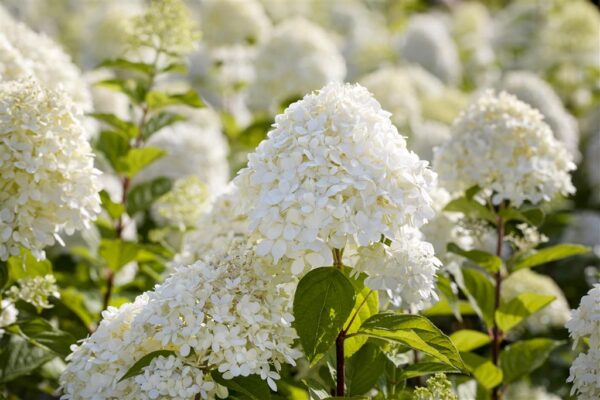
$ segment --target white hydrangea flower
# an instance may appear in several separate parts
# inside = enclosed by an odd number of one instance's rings
[[[561,242],[568,243],[576,243],[591,247],[596,254],[600,257],[600,213],[595,211],[586,210],[575,211],[571,216],[572,220],[566,228],[562,235]]]
[[[71,234],[76,230],[88,228],[92,219],[100,212],[99,185],[97,176],[101,173],[93,167],[93,154],[80,121],[78,109],[64,93],[41,88],[36,82],[29,80],[0,83],[0,185],[3,189],[0,193],[0,259],[5,260],[11,255],[18,255],[20,246],[28,248],[37,259],[44,258],[44,247],[53,245],[61,231]]]
[[[570,375],[567,382],[572,382],[573,386],[571,391],[571,395],[577,394],[579,400],[592,400],[600,397],[600,284],[595,284],[581,300],[579,307],[571,312],[571,319],[565,324],[576,345],[585,338],[589,338],[589,350],[580,354],[574,361],[570,370]]]
[[[183,240],[182,249],[175,259],[176,264],[189,264],[196,260],[201,259],[212,253],[223,253],[230,247],[234,240],[247,237],[249,233],[246,214],[237,209],[236,205],[241,194],[235,183],[230,183],[223,192],[214,197],[204,215],[199,218],[194,229],[185,233]]]
[[[2,337],[5,331],[2,328],[10,325],[16,322],[18,314],[18,310],[17,310],[12,302],[8,299],[2,299],[0,302],[0,338]]]
[[[548,83],[532,72],[524,71],[514,71],[507,74],[504,78],[501,85],[502,89],[514,95],[520,100],[539,110],[543,115],[546,122],[550,127],[556,138],[563,142],[576,161],[581,157],[578,149],[579,143],[579,133],[576,119],[566,110],[560,98]]]
[[[548,392],[544,387],[538,386],[534,386],[525,381],[519,381],[508,385],[503,398],[506,400],[561,400],[560,396]]]
[[[390,247],[378,242],[367,247],[359,247],[358,252],[359,258],[353,271],[365,273],[369,276],[365,279],[365,284],[370,288],[387,292],[394,305],[412,311],[421,310],[439,300],[435,290],[436,273],[441,263],[434,255],[434,249],[431,244],[423,241],[416,237],[405,237],[393,241]]]
[[[138,298],[135,303],[123,306],[120,311],[108,310],[99,329],[79,346],[75,346],[65,373],[60,377],[65,393],[62,399],[105,399],[117,397],[128,400],[139,400],[164,396],[175,399],[187,400],[195,394],[212,399],[224,389],[215,384],[207,370],[218,370],[226,379],[257,374],[274,390],[282,364],[293,364],[302,353],[293,347],[297,335],[292,326],[293,317],[291,313],[294,290],[298,281],[291,275],[267,260],[257,257],[251,247],[239,244],[226,252],[206,260],[178,268],[165,282]],[[159,359],[143,369],[141,376],[118,382],[121,376],[138,360],[146,354],[157,349],[174,350],[173,357]]]
[[[15,20],[0,6],[0,57],[0,82],[21,79],[32,76],[36,78],[41,84],[46,85],[50,88],[64,90],[81,109],[90,112],[92,103],[90,91],[78,67],[73,63],[68,55],[51,39],[46,35],[37,33],[29,29],[26,25]]]
[[[49,274],[47,275],[21,279],[17,281],[17,285],[10,288],[7,293],[13,301],[22,300],[38,308],[52,308],[52,306],[47,299],[51,296],[56,298],[60,298],[60,294],[56,282],[54,275]]]
[[[195,176],[191,176],[175,181],[172,190],[159,198],[152,206],[152,213],[156,220],[174,225],[183,231],[187,227],[194,226],[200,218],[206,211],[209,194],[206,185]]]
[[[590,187],[592,190],[592,197],[593,201],[600,203],[600,168],[598,168],[598,160],[600,160],[600,129],[595,134],[588,139],[585,149],[584,164],[586,177]]]
[[[497,95],[492,91],[486,91],[461,114],[454,124],[452,138],[436,150],[434,157],[434,168],[440,175],[440,183],[451,192],[459,192],[475,185],[493,192],[493,201],[497,204],[503,200],[509,200],[517,207],[525,201],[529,201],[535,204],[543,200],[548,200],[559,193],[565,195],[573,193],[575,189],[571,182],[570,173],[575,167],[570,155],[562,143],[554,138],[550,129],[539,112],[511,95],[504,92]]]
[[[249,217],[250,229],[261,236],[257,251],[262,255],[270,255],[276,262],[285,255],[294,260],[294,273],[301,273],[306,263],[314,268],[332,263],[331,250],[351,245],[367,246],[380,240],[382,234],[394,240],[404,225],[419,226],[433,215],[429,193],[435,181],[435,175],[417,155],[407,150],[405,141],[391,122],[389,116],[366,89],[358,85],[332,83],[289,106],[284,113],[276,116],[274,128],[249,158],[248,165],[235,180],[243,195],[243,201]]]
[[[555,299],[550,304],[525,319],[523,326],[529,331],[534,334],[546,333],[550,327],[563,327],[569,318],[570,309],[566,299],[562,291],[555,281],[549,277],[535,272],[528,269],[523,269],[512,274],[503,282],[501,294],[503,301],[507,302],[523,293],[530,293],[555,296]]]
[[[360,79],[359,83],[368,89],[380,103],[383,109],[390,112],[392,121],[400,130],[408,128],[420,119],[421,109],[419,98],[417,94],[411,77],[400,68],[384,67]]]
[[[316,24],[300,18],[294,18],[283,22],[276,26],[270,38],[259,47],[256,59],[256,80],[250,89],[249,100],[252,106],[258,109],[276,108],[282,103],[292,98],[301,96],[330,82],[338,82],[343,80],[346,73],[344,60],[328,33]]]
[[[204,0],[201,5],[200,16],[201,14],[201,25],[203,33],[202,39],[212,47],[227,46],[242,44],[250,44],[261,43],[267,38],[271,28],[271,22],[266,14],[262,4],[256,0]]]
[[[147,145],[157,147],[165,150],[167,154],[141,171],[135,178],[134,182],[146,182],[158,177],[165,177],[173,179],[195,176],[205,183],[211,192],[218,191],[225,186],[229,178],[229,169],[227,158],[229,149],[226,139],[222,133],[220,121],[216,112],[209,108],[186,110],[176,110],[188,119],[163,128],[147,141]]]
[[[448,141],[451,136],[451,130],[450,126],[440,122],[428,120],[423,120],[412,125],[412,134],[410,147],[414,151],[423,159],[429,161],[433,159],[434,149]]]
[[[429,14],[420,14],[412,17],[399,43],[398,51],[402,60],[411,63],[417,63],[447,84],[456,84],[459,82],[462,72],[457,48],[453,41],[448,28],[440,16]]]

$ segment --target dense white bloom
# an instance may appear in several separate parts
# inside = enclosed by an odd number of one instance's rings
[[[202,38],[211,46],[215,47],[222,46],[229,46],[239,44],[249,44],[262,43],[266,38],[271,28],[271,23],[261,3],[256,0],[203,0],[201,10],[201,25],[203,34]]]
[[[475,185],[493,192],[493,201],[497,204],[503,200],[509,200],[518,207],[526,200],[535,204],[543,200],[548,200],[559,193],[565,195],[575,192],[569,173],[576,168],[565,146],[554,138],[550,129],[539,112],[511,95],[501,92],[498,96],[491,91],[487,91],[461,114],[454,124],[452,138],[437,149],[434,158],[434,168],[439,172],[441,184],[452,192],[465,190]]]
[[[79,107],[86,111],[91,110],[91,97],[89,89],[77,66],[73,64],[70,58],[55,42],[45,35],[34,32],[24,24],[16,21],[0,6],[0,82],[20,79],[33,76],[42,84],[54,89],[60,89],[65,91]]]
[[[560,396],[550,393],[543,387],[539,386],[533,386],[527,382],[523,381],[519,381],[508,385],[504,394],[504,398],[507,400],[561,400]]]
[[[596,284],[586,295],[582,297],[579,307],[571,312],[571,319],[567,322],[566,326],[571,336],[576,344],[585,338],[589,338],[589,350],[580,354],[574,361],[570,370],[570,375],[567,382],[572,382],[573,386],[570,395],[577,394],[579,400],[592,400],[600,397],[600,284]]]
[[[598,130],[588,140],[585,149],[584,162],[586,178],[592,191],[593,200],[600,203],[600,168],[597,166],[600,159],[600,130]]]
[[[4,299],[0,301],[0,339],[3,335],[4,331],[3,327],[7,327],[17,321],[16,320],[18,315],[18,311],[15,307],[13,303],[8,299]]]
[[[419,64],[447,84],[457,84],[461,76],[461,66],[457,49],[444,22],[439,16],[423,14],[412,17],[401,39],[398,49],[401,59],[407,62]]]
[[[571,217],[572,219],[562,235],[561,242],[566,243],[575,243],[585,245],[591,247],[596,254],[600,257],[600,213],[589,210],[575,211]]]
[[[380,103],[383,109],[391,113],[392,122],[404,133],[402,130],[410,127],[412,123],[418,121],[421,113],[421,109],[419,99],[411,77],[400,68],[385,67],[361,78],[359,83],[368,89]]]
[[[224,253],[189,266],[180,267],[162,284],[138,298],[134,304],[123,306],[120,311],[112,310],[105,312],[105,318],[98,330],[79,346],[75,346],[66,371],[60,379],[65,391],[64,399],[109,399],[116,398],[139,400],[164,396],[175,399],[187,400],[196,393],[205,398],[214,398],[216,394],[223,391],[205,371],[216,369],[227,379],[257,374],[274,389],[282,364],[294,364],[301,353],[292,346],[297,336],[291,325],[293,318],[291,314],[293,294],[297,281],[281,268],[255,255],[251,247],[239,245]],[[141,376],[116,383],[133,363],[149,352],[158,349],[174,350],[173,356],[158,359],[143,369]]]
[[[435,288],[436,273],[441,263],[434,255],[434,249],[432,245],[415,237],[403,237],[398,240],[394,240],[390,246],[378,242],[367,247],[359,247],[358,252],[359,258],[353,271],[365,273],[369,276],[365,279],[365,284],[370,288],[387,292],[392,302],[395,306],[414,311],[423,309],[438,300]]]
[[[405,141],[391,122],[389,116],[366,89],[358,85],[332,83],[294,103],[275,119],[274,128],[249,158],[248,166],[235,180],[243,195],[244,206],[249,216],[250,229],[262,236],[257,250],[261,255],[270,254],[276,262],[284,256],[295,260],[294,273],[302,272],[305,264],[316,267],[331,264],[331,249],[355,244],[366,246],[379,241],[382,235],[395,239],[404,225],[420,226],[433,215],[429,193],[435,181],[435,175],[417,155],[407,150]]]
[[[52,306],[47,299],[52,296],[60,299],[60,296],[54,275],[50,274],[43,276],[37,276],[18,280],[16,286],[12,286],[8,291],[8,296],[10,296],[13,301],[22,300],[38,308],[51,308]]]
[[[534,334],[539,334],[547,331],[552,327],[563,327],[569,318],[570,309],[565,297],[560,288],[552,278],[535,272],[528,269],[523,269],[512,274],[502,283],[502,299],[507,302],[523,293],[530,293],[555,296],[555,299],[550,304],[525,319],[522,325]]]
[[[299,97],[308,92],[319,88],[329,82],[342,81],[346,73],[344,60],[327,32],[317,25],[300,18],[295,18],[284,21],[277,26],[268,40],[259,47],[256,59],[256,80],[250,90],[249,99],[254,107],[261,108],[277,107],[283,102],[294,97]]]
[[[229,167],[227,162],[228,146],[226,139],[222,133],[219,118],[216,112],[208,108],[203,109],[185,110],[176,110],[188,119],[163,128],[147,141],[147,145],[157,147],[165,150],[167,154],[140,172],[134,179],[138,182],[147,181],[161,176],[173,179],[183,178],[193,175],[198,177],[202,182],[206,183],[210,191],[218,191],[226,185],[229,177]]]
[[[205,212],[209,195],[206,185],[199,180],[196,176],[191,176],[175,181],[172,190],[159,198],[152,206],[152,212],[155,219],[174,225],[183,230],[187,227],[195,225],[199,219]]]
[[[515,72],[509,72],[504,78],[502,84],[502,89],[514,95],[520,100],[539,110],[543,115],[546,122],[550,127],[556,138],[563,142],[574,158],[579,159],[579,136],[577,122],[573,116],[567,111],[563,105],[561,100],[551,86],[534,73],[525,71],[519,71]]]
[[[44,258],[44,247],[53,244],[61,231],[71,234],[76,230],[87,228],[90,222],[100,210],[99,187],[97,176],[100,172],[93,168],[93,156],[91,148],[85,137],[85,132],[77,116],[79,111],[64,93],[43,89],[34,81],[13,81],[0,84],[0,188],[0,260],[6,260],[8,256],[18,254],[20,246],[30,249],[36,258]]]

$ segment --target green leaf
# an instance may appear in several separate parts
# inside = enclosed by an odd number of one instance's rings
[[[115,115],[106,113],[91,113],[90,116],[96,119],[105,123],[109,126],[113,128],[118,132],[123,134],[129,138],[135,138],[139,135],[139,131],[136,125],[130,122],[121,119]]]
[[[121,382],[126,379],[140,374],[143,368],[147,366],[151,363],[153,359],[160,356],[167,357],[177,354],[171,350],[158,350],[149,353],[145,355],[136,362],[134,364],[119,380],[118,382]]]
[[[560,244],[553,246],[544,248],[531,254],[518,257],[514,264],[513,271],[528,268],[532,268],[536,266],[568,257],[589,252],[589,248],[585,246],[574,244]]]
[[[138,246],[135,242],[125,241],[118,239],[101,239],[99,250],[99,255],[106,261],[107,267],[113,271],[117,271],[122,267],[135,259],[139,251]]]
[[[133,177],[140,171],[155,161],[167,154],[162,148],[148,146],[143,148],[134,148],[129,150],[127,154],[122,160],[122,168],[120,172],[125,172],[128,177]]]
[[[96,144],[96,148],[105,155],[111,166],[116,171],[120,171],[120,161],[122,157],[126,155],[130,148],[129,140],[124,134],[112,131],[102,131]]]
[[[300,280],[294,297],[293,312],[295,319],[294,324],[307,358],[313,365],[322,358],[334,342],[351,312],[355,303],[355,291],[353,285],[342,272],[332,267],[322,267],[311,271]]]
[[[35,318],[21,322],[18,326],[21,332],[35,343],[44,347],[56,353],[64,358],[71,353],[70,346],[76,342],[76,339],[69,333],[55,328],[46,320],[39,318]]]
[[[97,86],[106,88],[110,90],[122,93],[128,96],[130,100],[136,104],[140,104],[144,100],[147,90],[146,84],[142,82],[131,79],[108,79],[96,83],[95,85]]]
[[[501,210],[499,213],[505,223],[514,220],[518,221],[525,222],[531,225],[538,226],[543,222],[544,218],[544,213],[541,209],[537,208],[532,208],[524,210],[520,210],[510,207]]]
[[[457,309],[461,316],[468,315],[476,315],[477,313],[469,302],[463,300],[459,300],[456,305],[456,307],[451,306],[447,299],[442,299],[435,304],[424,311],[422,315],[429,316],[445,316],[456,315],[455,309]]]
[[[75,314],[87,329],[90,329],[94,326],[95,320],[92,314],[90,313],[85,304],[85,295],[73,287],[69,287],[60,291],[60,297],[57,301],[61,302],[66,308]]]
[[[546,360],[552,351],[562,344],[562,342],[544,338],[535,338],[514,343],[504,348],[500,355],[500,362],[504,376],[504,382],[509,383],[519,379],[527,375],[544,364]]]
[[[467,367],[467,369],[484,388],[490,390],[502,383],[503,375],[503,371],[492,363],[490,359],[482,357],[476,354],[468,352],[463,352],[461,355],[463,360]]]
[[[196,108],[204,107],[204,103],[195,91],[191,90],[184,93],[176,94],[172,94],[156,91],[150,91],[146,96],[146,102],[149,108],[156,110],[157,109],[172,105],[184,105]]]
[[[240,376],[230,379],[224,379],[222,375],[217,371],[213,371],[212,376],[215,382],[219,384],[246,396],[252,400],[267,400],[271,398],[271,394],[267,382],[263,380],[257,375],[251,375],[246,377]]]
[[[379,296],[377,292],[370,289],[363,284],[365,276],[358,280],[350,278],[351,283],[355,286],[356,298],[354,306],[347,321],[344,323],[344,327],[347,328],[347,334],[351,334],[357,332],[364,321],[379,312]],[[344,342],[344,349],[345,357],[349,358],[365,344],[368,338],[360,335],[348,338]],[[355,313],[357,309],[359,310],[349,327],[350,320]]]
[[[380,377],[384,372],[385,368],[386,358],[377,345],[372,343],[368,343],[363,346],[351,357],[347,363],[346,381],[347,383],[347,394],[351,396],[364,394],[371,390],[375,385]]]
[[[502,264],[502,260],[498,257],[494,255],[484,251],[478,250],[464,250],[454,243],[448,243],[447,247],[447,251],[460,255],[472,261],[486,270],[492,273],[496,272],[501,268]]]
[[[382,313],[374,316],[365,321],[358,332],[367,336],[402,344],[430,355],[438,360],[455,368],[460,369],[465,368],[458,352],[450,339],[445,335],[429,320],[425,317],[419,315]]]
[[[128,214],[132,215],[138,212],[142,212],[148,210],[154,202],[157,199],[171,190],[172,184],[170,179],[163,177],[159,177],[147,182],[145,182],[134,186],[129,192],[127,198],[127,210]]]
[[[444,211],[453,212],[459,212],[470,218],[483,219],[495,224],[497,221],[496,215],[489,209],[474,199],[474,198],[461,197],[451,201],[444,207]]]
[[[147,139],[152,135],[165,127],[181,121],[185,121],[187,118],[181,115],[169,112],[163,111],[154,116],[147,121],[144,125],[142,129],[142,138]]]
[[[99,64],[97,68],[109,68],[122,69],[139,72],[149,75],[155,72],[155,68],[150,64],[145,63],[141,62],[134,62],[121,58],[106,60]]]
[[[434,362],[422,362],[410,365],[402,369],[401,375],[401,379],[403,380],[436,373],[453,373],[451,372],[457,373],[461,372],[455,368],[450,367],[446,364]]]
[[[183,74],[187,73],[188,69],[187,65],[183,63],[174,62],[174,63],[169,64],[161,69],[160,72],[163,73],[179,73]]]
[[[535,294],[536,293],[522,293],[508,302],[501,305],[495,314],[496,321],[501,330],[506,332],[513,328],[526,318],[549,304],[556,298],[555,296]]]
[[[0,383],[5,383],[15,379],[21,376],[27,375],[45,363],[56,357],[56,354],[42,348],[29,343],[24,339],[16,336],[12,336],[10,341],[7,346],[3,347],[0,351]]]
[[[125,209],[124,205],[120,203],[116,203],[112,201],[108,193],[104,189],[100,193],[101,205],[107,212],[112,219],[117,219],[124,213]]]
[[[462,272],[467,296],[478,313],[488,327],[492,326],[494,322],[494,310],[495,306],[494,302],[495,296],[495,287],[485,274],[474,269],[468,268],[464,268]]]
[[[8,274],[11,282],[15,282],[21,279],[30,278],[37,276],[44,276],[52,273],[52,263],[47,259],[38,261],[31,253],[28,249],[21,248],[19,255],[10,257],[7,262],[8,270]]]
[[[8,265],[4,262],[0,261],[0,294],[2,291],[8,283],[10,278]]]
[[[468,329],[464,329],[455,332],[450,335],[450,338],[456,347],[460,352],[467,352],[478,348],[482,346],[486,345],[491,342],[489,335],[483,333],[478,331]]]

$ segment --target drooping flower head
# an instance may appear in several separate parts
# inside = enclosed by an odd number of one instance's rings
[[[301,353],[292,346],[297,336],[291,325],[293,318],[291,311],[293,295],[297,280],[285,270],[255,255],[252,246],[238,243],[227,251],[191,265],[178,268],[164,283],[141,296],[132,304],[106,311],[99,329],[79,346],[74,346],[61,380],[65,392],[64,399],[120,398],[130,400],[166,397],[185,400],[198,394],[203,398],[213,398],[224,389],[214,382],[210,371],[218,371],[226,379],[257,374],[275,390],[282,364],[294,364]],[[159,349],[172,350],[172,355],[156,359],[142,370],[142,375],[119,382],[124,373],[138,360],[148,353]],[[162,384],[172,379],[173,385]]]
[[[504,200],[509,200],[518,207],[526,200],[535,204],[559,194],[567,195],[573,193],[575,189],[571,181],[570,172],[576,168],[571,156],[562,143],[555,139],[549,127],[543,120],[541,113],[513,96],[503,92],[497,95],[492,91],[486,91],[459,116],[452,127],[453,134],[450,140],[438,148],[434,157],[434,168],[440,175],[440,183],[451,192],[459,192],[476,185],[493,193],[493,201],[497,204]]]
[[[284,21],[277,26],[268,40],[259,48],[256,58],[256,80],[251,88],[249,98],[253,107],[265,109],[272,107],[277,107],[283,102],[292,98],[297,98],[310,91],[315,90],[330,82],[337,82],[342,81],[346,73],[344,60],[328,33],[317,25],[302,18],[295,18]]]
[[[332,83],[294,103],[275,119],[274,128],[249,158],[248,167],[240,172],[235,181],[240,188],[249,217],[250,229],[262,236],[257,251],[264,255],[269,254],[276,262],[284,256],[295,260],[294,272],[300,273],[306,263],[312,266],[330,265],[332,249],[354,244],[366,246],[379,241],[383,235],[393,240],[400,235],[400,228],[405,225],[419,226],[433,214],[429,192],[436,176],[417,155],[407,150],[405,141],[390,121],[390,114],[386,112],[366,89],[358,85]]]
[[[78,116],[79,110],[63,92],[44,89],[34,80],[0,83],[0,188],[0,259],[6,260],[8,256],[18,254],[20,245],[28,249],[38,258],[44,258],[44,247],[54,244],[61,230],[71,235],[75,230],[86,228],[100,211],[99,186],[97,176],[101,173],[93,167],[93,154]]]

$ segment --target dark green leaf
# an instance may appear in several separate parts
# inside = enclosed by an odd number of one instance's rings
[[[502,264],[502,260],[498,257],[494,255],[484,251],[478,250],[464,250],[454,243],[448,243],[447,247],[447,251],[460,255],[472,261],[486,270],[492,273],[496,272],[500,269]]]
[[[24,339],[13,335],[8,345],[0,350],[0,383],[5,383],[15,379],[21,376],[27,375],[45,363],[56,357],[55,353],[29,343]]]
[[[474,269],[468,268],[462,269],[462,272],[467,296],[476,310],[489,328],[494,324],[494,310],[495,306],[494,302],[495,296],[495,291],[494,286],[485,274]]]
[[[429,320],[425,317],[419,315],[383,313],[374,316],[365,321],[357,333],[367,335],[367,336],[399,343],[430,355],[438,360],[455,368],[460,369],[465,368],[458,352],[449,338],[445,335]]]
[[[505,347],[500,355],[500,361],[504,377],[504,382],[509,383],[519,379],[527,375],[544,364],[546,360],[552,351],[562,344],[562,342],[543,338],[537,338],[528,340],[520,341]]]
[[[125,172],[129,177],[133,177],[141,170],[162,157],[167,154],[162,148],[148,146],[143,148],[134,148],[129,150],[127,154],[122,160],[122,172]]]
[[[112,131],[102,131],[96,144],[96,148],[103,153],[115,171],[120,171],[120,159],[127,154],[130,148],[129,140],[124,134]]]
[[[482,386],[489,390],[497,386],[502,383],[503,375],[503,371],[492,363],[490,359],[482,357],[476,354],[468,352],[463,352],[461,355],[463,360],[466,365],[468,370]]]
[[[496,321],[501,330],[506,332],[513,328],[526,318],[549,304],[556,298],[555,296],[543,295],[532,293],[522,293],[508,302],[501,305],[495,314]]]
[[[572,256],[587,253],[591,250],[585,246],[574,244],[559,244],[554,246],[544,248],[531,254],[518,257],[514,264],[513,271],[515,271],[526,268],[530,268],[550,262],[560,260]]]
[[[139,135],[139,131],[136,125],[130,122],[121,119],[115,115],[106,113],[91,113],[89,115],[113,128],[118,132],[123,134],[129,138],[135,138]]]
[[[377,345],[371,343],[367,343],[360,348],[347,362],[347,371],[346,375],[347,387],[347,393],[351,396],[364,394],[371,390],[375,385],[380,376],[384,373],[386,358]]]
[[[232,379],[224,379],[221,374],[213,370],[212,375],[213,379],[219,384],[246,396],[252,400],[267,400],[271,398],[270,390],[267,383],[257,375],[251,375],[247,377],[240,376]]]
[[[127,210],[128,214],[132,215],[138,212],[142,212],[148,210],[154,201],[171,190],[172,184],[170,179],[163,177],[159,177],[150,181],[139,184],[133,187],[128,193]]]
[[[184,116],[177,114],[169,112],[163,111],[149,119],[143,127],[142,132],[142,138],[147,139],[155,133],[167,126],[174,124],[174,123],[186,120]]]
[[[478,331],[467,329],[462,329],[451,334],[450,338],[456,347],[460,352],[465,352],[473,350],[485,345],[491,342],[489,335],[483,333]]]
[[[118,239],[101,239],[99,250],[99,255],[106,261],[107,267],[113,271],[117,271],[126,264],[134,260],[139,251],[137,243],[133,242],[125,241]]]
[[[355,302],[355,290],[352,284],[342,272],[332,267],[322,267],[311,271],[300,280],[294,297],[293,312],[295,319],[294,324],[307,358],[314,365],[325,354],[334,342],[351,312]]]
[[[150,64],[145,63],[141,62],[134,62],[120,58],[109,60],[103,61],[97,68],[108,68],[123,69],[127,70],[140,72],[149,75],[155,72],[154,67]]]
[[[466,216],[472,218],[479,219],[483,219],[495,224],[497,221],[496,215],[489,209],[474,199],[472,198],[462,197],[451,201],[444,207],[444,211],[453,212],[458,212],[462,213]]]
[[[70,346],[76,342],[76,340],[70,333],[54,328],[50,323],[43,319],[39,318],[33,318],[19,323],[19,328],[23,334],[29,338],[34,342],[56,353],[64,358],[71,353]]]
[[[118,382],[120,382],[126,379],[140,374],[143,368],[147,366],[151,363],[153,359],[159,357],[159,356],[168,357],[175,354],[175,352],[171,350],[158,350],[147,354],[134,363],[134,365],[120,378]]]
[[[146,102],[150,108],[154,110],[172,105],[184,105],[196,108],[204,107],[204,103],[195,91],[191,90],[184,93],[176,94],[172,94],[156,91],[150,91],[146,96]]]
[[[85,295],[73,287],[69,287],[60,291],[61,297],[57,300],[60,302],[68,309],[76,315],[87,329],[91,329],[95,323],[94,318],[88,309],[85,304]]]
[[[410,365],[402,369],[401,375],[401,379],[408,379],[430,374],[439,373],[451,373],[453,372],[458,373],[461,371],[454,368],[450,367],[446,364],[434,362],[422,362]]]
[[[532,208],[524,210],[520,210],[510,207],[501,210],[499,214],[503,219],[505,223],[511,221],[518,221],[525,222],[531,225],[538,226],[542,223],[544,218],[544,214],[542,210],[538,208]]]
[[[9,275],[9,269],[8,264],[2,261],[0,261],[0,293],[8,283],[10,278]]]

